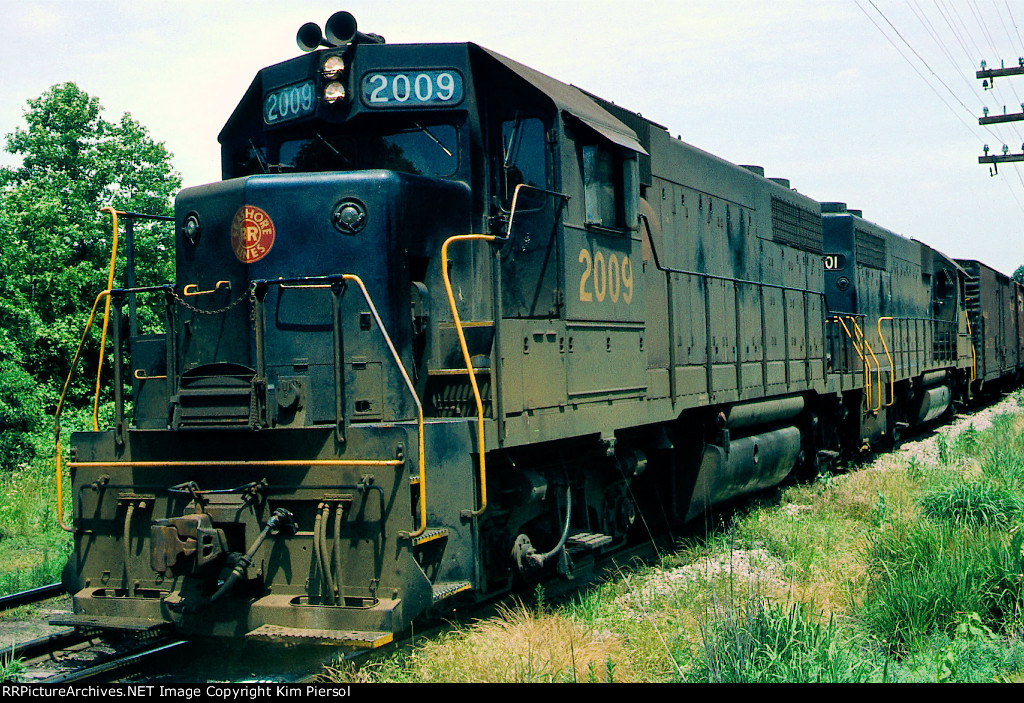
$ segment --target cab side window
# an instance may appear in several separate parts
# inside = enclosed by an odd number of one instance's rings
[[[604,144],[582,144],[580,154],[584,186],[585,224],[592,226],[621,230],[635,227],[637,216],[636,190],[639,176],[636,156],[629,158],[620,150],[611,148]]]
[[[547,172],[544,122],[538,118],[523,116],[517,113],[516,118],[501,122],[502,158],[502,203],[504,209],[510,210],[516,187],[520,184],[525,184],[541,189],[547,189]],[[531,209],[539,207],[542,203],[534,191],[527,200],[520,196],[519,207]]]
[[[935,273],[933,280],[932,299],[933,311],[936,318],[947,319],[952,319],[956,311],[956,298],[957,286],[955,274],[946,269],[941,269]]]
[[[624,219],[622,203],[623,184],[621,159],[617,159],[611,152],[596,145],[582,146],[586,217],[586,223],[612,228],[622,228]]]

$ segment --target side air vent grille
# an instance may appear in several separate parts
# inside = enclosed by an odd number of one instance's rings
[[[772,197],[772,215],[773,237],[774,241],[782,243],[817,254],[823,254],[823,244],[821,218],[818,214],[795,205],[779,198]]]
[[[884,270],[886,266],[886,242],[883,237],[869,233],[860,229],[855,229],[855,249],[857,262],[865,266]]]

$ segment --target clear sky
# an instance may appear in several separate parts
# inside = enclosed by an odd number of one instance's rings
[[[976,123],[986,105],[992,114],[1023,111],[1024,76],[998,79],[990,92],[973,76],[980,63],[1015,65],[1024,53],[1024,3],[1019,0],[650,0],[630,3],[619,0],[374,0],[272,0],[176,0],[172,2],[96,0],[0,0],[4,21],[0,26],[0,134],[20,126],[26,102],[58,82],[73,81],[104,104],[107,120],[129,112],[174,154],[174,165],[189,186],[219,179],[218,131],[260,67],[296,56],[295,32],[306,20],[323,24],[333,11],[346,8],[356,16],[361,30],[383,34],[389,43],[473,41],[643,114],[690,143],[736,163],[764,165],[767,175],[789,178],[794,188],[816,199],[844,201],[871,220],[958,257],[977,258],[1009,274],[1024,261],[1024,166],[1003,165],[995,178],[976,160],[986,143],[995,152],[1024,150],[1024,123],[988,129]]]

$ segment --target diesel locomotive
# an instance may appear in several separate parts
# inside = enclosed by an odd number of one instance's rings
[[[960,262],[870,222],[841,203],[819,203],[753,166],[738,166],[686,144],[646,118],[473,43],[395,45],[359,30],[350,14],[299,29],[300,56],[259,71],[220,134],[223,181],[183,190],[175,201],[176,282],[155,289],[111,288],[96,299],[109,306],[115,421],[110,429],[74,433],[57,464],[70,470],[74,549],[65,574],[75,610],[62,624],[137,630],[173,627],[185,633],[377,647],[419,617],[556,573],[570,578],[602,555],[663,526],[699,518],[714,504],[777,484],[795,472],[813,472],[943,414],[987,385],[1016,375],[1021,365],[1021,289],[978,263]],[[164,334],[124,334],[123,308],[144,291],[166,299]],[[988,351],[996,328],[1006,339]],[[119,389],[132,384],[130,409]]]

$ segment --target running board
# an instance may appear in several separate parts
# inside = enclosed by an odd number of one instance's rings
[[[83,627],[88,627],[100,629],[108,629],[125,630],[139,632],[148,632],[172,627],[173,623],[169,622],[126,617],[106,616],[93,616],[81,614],[70,614],[59,616],[50,617],[49,625]]]
[[[319,644],[349,646],[359,648],[374,649],[393,642],[393,633],[387,632],[352,631],[326,629],[296,628],[265,624],[247,633],[246,638],[259,641],[294,644]]]
[[[435,603],[458,594],[472,589],[472,584],[466,580],[459,582],[453,582],[433,584],[432,588],[433,596],[433,600]]]
[[[571,535],[565,543],[570,552],[589,551],[593,551],[612,542],[613,538],[609,535],[598,533],[583,532],[581,531]]]

